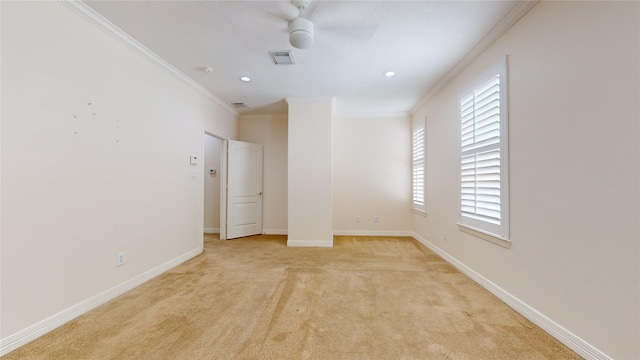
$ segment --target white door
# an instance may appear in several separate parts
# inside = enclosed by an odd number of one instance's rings
[[[229,140],[228,151],[227,228],[227,239],[230,239],[258,234],[262,234],[262,171],[263,149],[261,145],[238,141]]]

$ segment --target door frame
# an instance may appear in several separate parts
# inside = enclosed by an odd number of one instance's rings
[[[226,207],[227,197],[227,193],[226,189],[227,183],[227,160],[228,142],[229,138],[203,127],[202,136],[207,135],[221,140],[220,163],[220,171],[219,169],[220,182],[220,240],[226,240],[226,233],[227,211]],[[206,169],[204,166],[204,141],[201,140],[201,159],[203,159],[201,169],[202,167],[202,178],[200,199],[201,199],[200,215],[201,227],[201,232],[203,235],[203,243],[204,241],[204,188],[205,184],[204,179]]]

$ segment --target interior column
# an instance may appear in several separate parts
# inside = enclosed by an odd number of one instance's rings
[[[332,127],[334,103],[333,98],[287,98],[288,110],[288,246],[310,246],[333,247],[332,200]]]

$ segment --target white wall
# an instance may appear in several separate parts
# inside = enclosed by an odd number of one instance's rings
[[[220,229],[220,196],[221,156],[222,140],[207,134],[203,134],[203,148],[204,152],[203,163],[204,173],[203,171],[204,191],[204,229],[205,233],[219,233]],[[216,169],[216,174],[210,174],[210,169]]]
[[[287,205],[287,160],[287,139],[288,121],[286,115],[273,116],[269,115],[262,116],[242,116],[239,123],[238,138],[243,141],[255,143],[263,145],[263,229],[266,234],[287,234],[287,220],[288,216]]]
[[[413,227],[418,234],[511,294],[601,351],[616,359],[640,359],[638,343],[640,337],[639,190],[640,173],[639,126],[640,73],[639,2],[550,2],[542,1],[446,87],[434,96],[415,114],[415,118],[427,117],[427,218],[413,214]],[[459,231],[456,226],[458,213],[457,92],[506,53],[509,57],[509,70],[511,238],[513,245],[506,249]],[[446,230],[448,241],[442,239]]]
[[[403,234],[410,229],[410,202],[411,182],[409,169],[411,160],[410,148],[410,117],[335,117],[333,135],[334,168],[333,177],[333,227],[336,234],[374,235],[391,234]],[[379,223],[373,222],[377,215]],[[356,222],[356,217],[360,217],[360,222]]]
[[[201,154],[203,127],[232,138],[236,136],[237,116],[97,28],[58,2],[2,2],[2,151],[1,242],[2,310],[1,337],[5,339],[63,311],[171,261],[196,254],[202,248],[202,166],[189,165],[189,156]],[[126,265],[116,268],[116,253],[126,252]],[[197,179],[190,179],[191,170],[196,170]]]
[[[407,170],[410,160],[410,149],[406,146],[410,142],[409,117],[334,117],[332,134],[333,164],[332,180],[333,192],[333,229],[336,234],[354,234],[359,235],[406,234],[410,227],[410,209],[408,205],[410,194],[410,175]],[[287,115],[241,116],[238,134],[240,140],[264,145],[264,233],[287,234],[287,140]],[[379,222],[374,224],[373,217],[379,216]],[[361,222],[355,223],[356,216],[360,216]]]

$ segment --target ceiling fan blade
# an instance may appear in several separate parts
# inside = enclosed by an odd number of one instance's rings
[[[291,1],[280,0],[282,1],[278,1],[270,2],[268,7],[264,10],[270,15],[276,17],[287,22],[292,20],[298,17],[301,13],[299,9],[295,7]]]
[[[317,33],[322,36],[327,35],[334,37],[343,37],[348,38],[359,41],[367,42],[373,38],[378,29],[378,25],[371,23],[372,24],[353,25],[355,26],[345,25],[341,25],[317,26]]]
[[[375,15],[375,12],[371,12],[371,7],[377,5],[362,1],[328,1],[316,0],[311,2],[308,8],[303,11],[303,16],[307,16],[316,25],[316,34],[319,36],[331,35],[331,37],[340,37],[351,40],[364,41],[368,41],[376,34],[379,24],[379,22]]]

